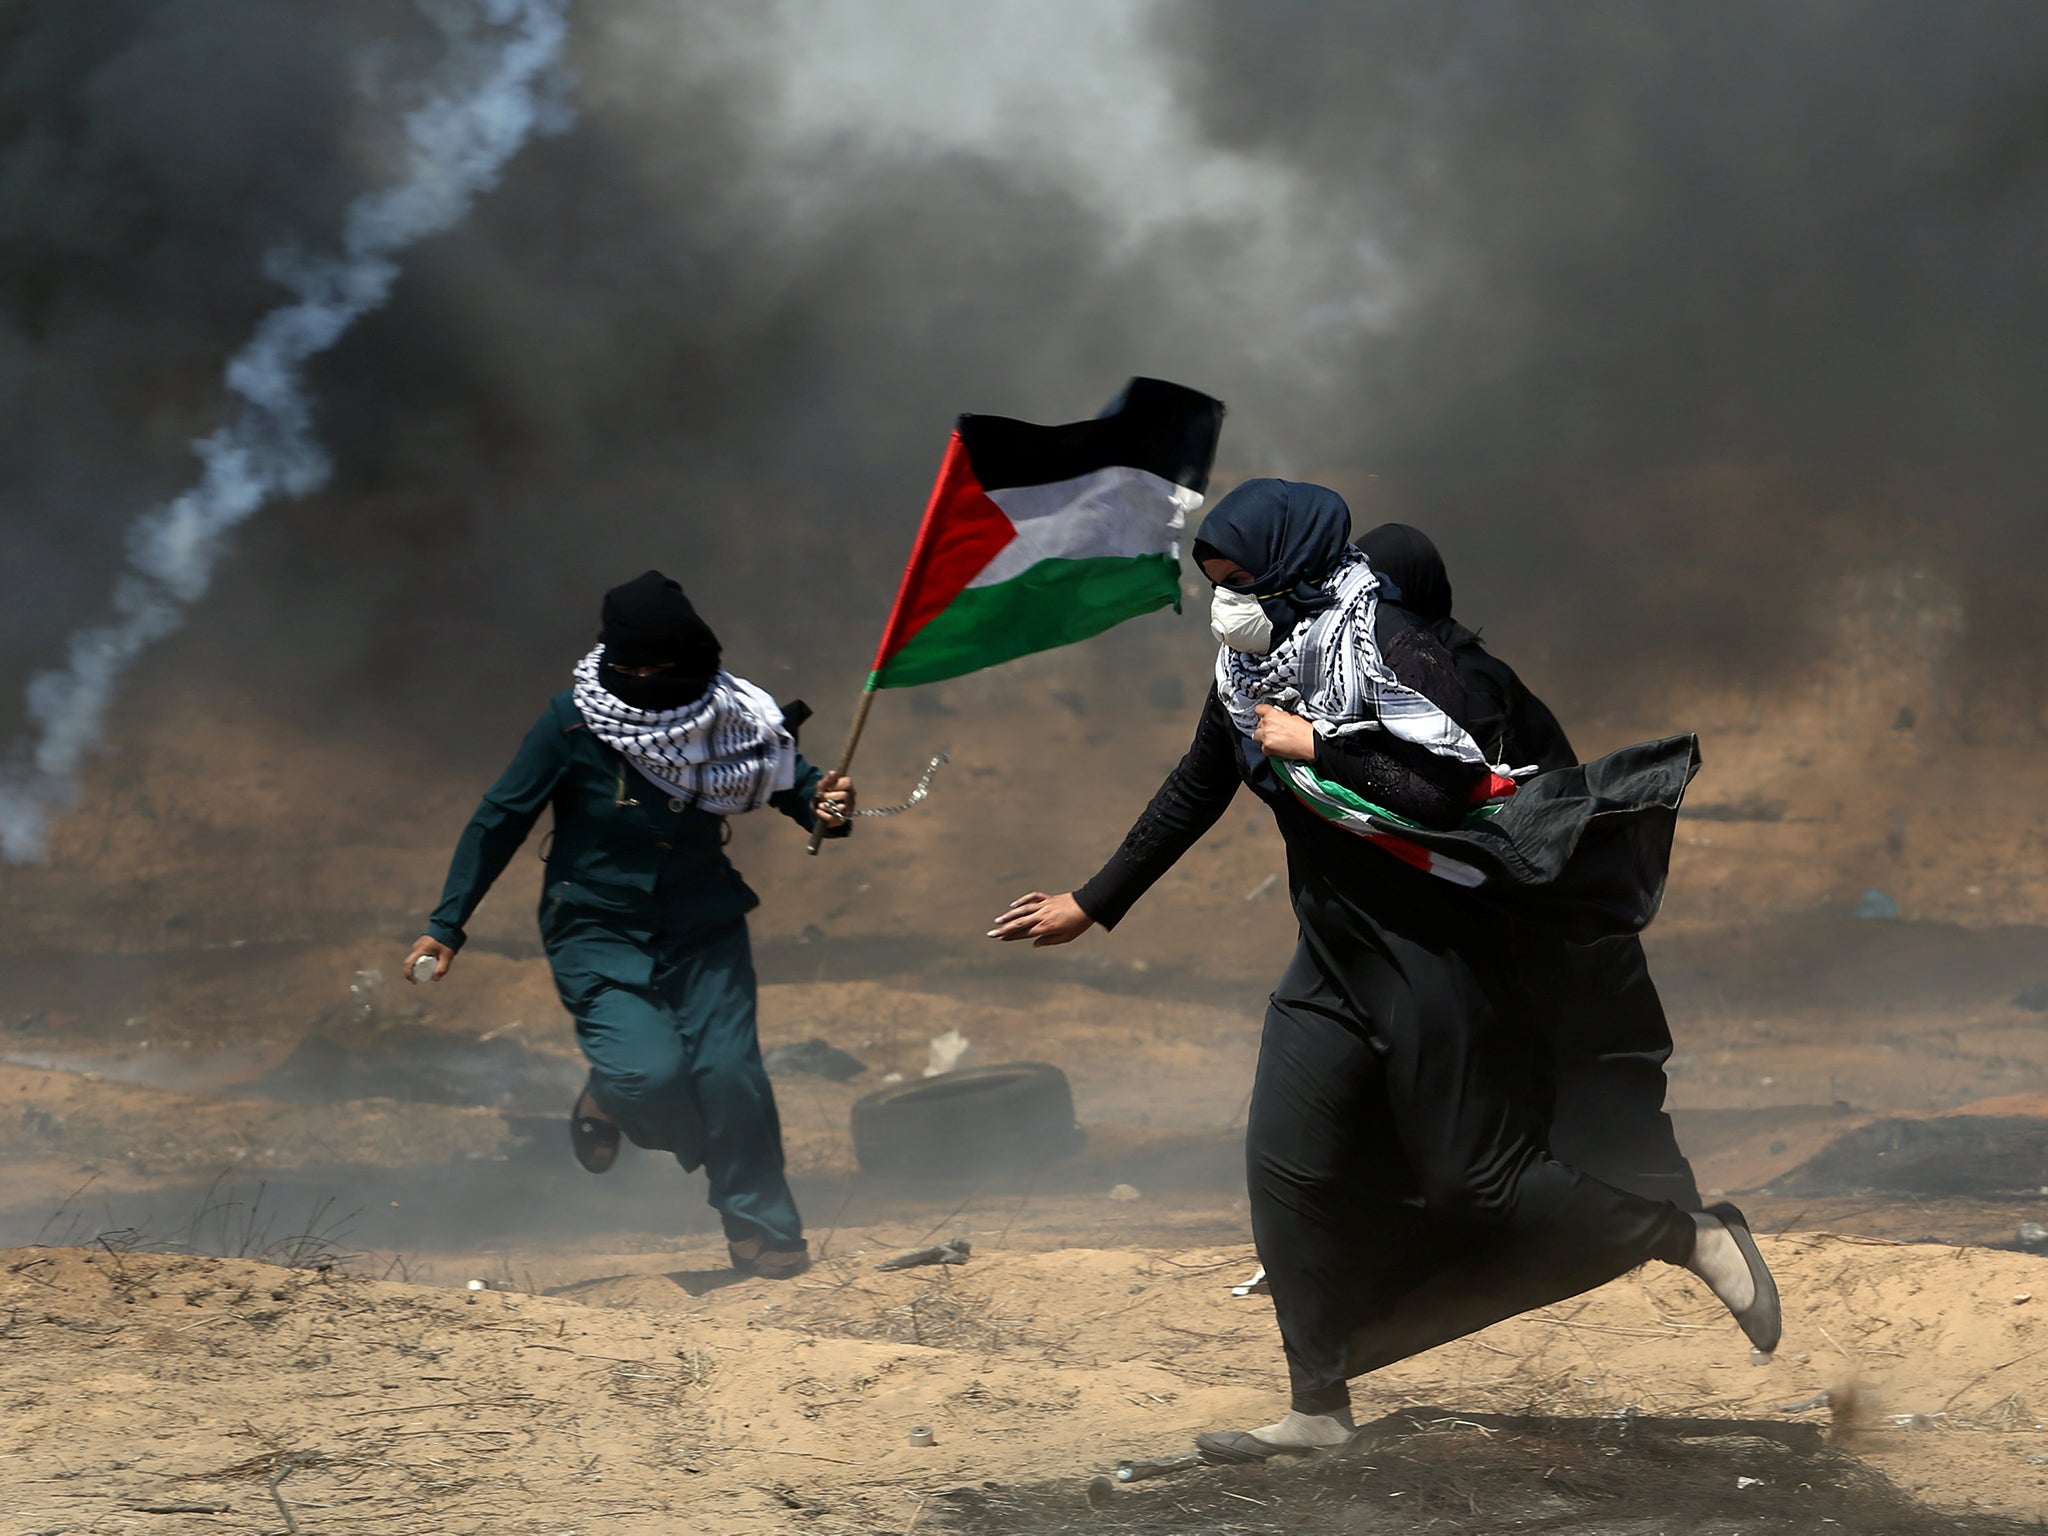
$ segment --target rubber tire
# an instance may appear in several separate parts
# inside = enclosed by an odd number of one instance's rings
[[[1076,1152],[1086,1140],[1076,1123],[1070,1086],[1063,1072],[1051,1064],[1022,1062],[966,1069],[896,1085],[865,1096],[851,1107],[851,1128],[858,1163],[863,1174],[883,1178],[945,1180],[1039,1167]]]

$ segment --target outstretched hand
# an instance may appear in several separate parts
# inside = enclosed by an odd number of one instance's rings
[[[1094,920],[1080,908],[1071,893],[1052,895],[1032,891],[1017,898],[996,921],[987,936],[1006,942],[1030,939],[1035,948],[1069,943],[1094,925]]]

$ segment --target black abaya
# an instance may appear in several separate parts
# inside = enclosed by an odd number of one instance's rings
[[[1513,1259],[1535,1279],[1536,1306],[1606,1280],[1652,1257],[1681,1261],[1690,1253],[1694,1226],[1675,1206],[1627,1195],[1554,1160],[1544,1151],[1543,1103],[1532,1067],[1535,1037],[1514,1011],[1512,925],[1471,892],[1420,872],[1313,815],[1290,796],[1240,738],[1212,692],[1190,748],[1105,869],[1074,895],[1085,912],[1110,927],[1220,816],[1242,781],[1272,805],[1288,851],[1290,888],[1303,939],[1267,1014],[1246,1147],[1254,1232],[1273,1294],[1298,1409],[1323,1413],[1344,1402],[1346,1379],[1383,1362],[1375,1334],[1456,1257],[1471,1250]]]

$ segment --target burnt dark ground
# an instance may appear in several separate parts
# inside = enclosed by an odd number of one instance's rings
[[[2017,1536],[2042,1525],[1988,1516],[1934,1511],[1912,1500],[1871,1467],[1825,1441],[1819,1427],[1768,1421],[1513,1417],[1415,1408],[1369,1424],[1354,1445],[1335,1455],[1252,1467],[1207,1468],[1125,1486],[1062,1484],[949,1490],[939,1527],[964,1536],[1052,1536],[1072,1532],[1191,1536],[1395,1536],[1426,1530],[1441,1536],[1515,1536],[1542,1531],[1587,1536],[1769,1536],[1837,1531],[1863,1536]]]
[[[2048,1122],[2033,1116],[1954,1115],[1928,1119],[1887,1119],[1847,1132],[1812,1159],[1771,1182],[1772,1193],[1785,1196],[1849,1194],[1901,1197],[1959,1197],[2040,1205],[2048,1180]]]
[[[284,1219],[319,1209],[352,1214],[347,1242],[386,1253],[454,1243],[491,1244],[533,1234],[542,1213],[551,1236],[633,1232],[679,1235],[712,1230],[699,1177],[681,1180],[664,1158],[631,1158],[605,1180],[590,1180],[566,1160],[560,1114],[577,1077],[573,1063],[515,1043],[413,1027],[404,1016],[354,1027],[343,995],[308,1021],[298,1051],[261,1076],[238,1064],[241,1039],[270,1038],[261,980],[286,968],[304,947],[293,943],[102,956],[39,951],[8,955],[0,968],[0,1055],[14,1050],[24,1061],[205,1092],[227,1088],[279,1099],[345,1100],[368,1096],[498,1107],[523,1145],[508,1158],[402,1167],[320,1162],[268,1169],[264,1201]],[[1657,968],[1678,1019],[1708,1000],[1791,997],[1812,1006],[2007,999],[2048,972],[2048,929],[1972,930],[1925,924],[1872,923],[1815,914],[1705,938],[1680,935],[1661,946]],[[2048,1146],[2033,1119],[1889,1120],[1852,1135],[1744,1202],[1761,1230],[1824,1225],[1903,1238],[2009,1245],[2018,1222],[2048,1215]],[[764,980],[809,981],[915,976],[928,989],[995,999],[1049,976],[1042,958],[921,939],[851,941],[816,934],[759,945]],[[1100,1146],[1035,1178],[993,1182],[979,1193],[995,1198],[1030,1183],[1040,1198],[1096,1194],[1116,1183],[1134,1184],[1163,1218],[1241,1189],[1240,1134],[1223,1131]],[[0,1236],[9,1241],[89,1240],[100,1231],[179,1226],[208,1204],[213,1168],[162,1181],[147,1194],[88,1195],[53,1219],[50,1198],[0,1200]],[[221,1050],[108,1057],[98,1048],[64,1061],[67,1046],[117,1046],[127,1034],[120,1020],[158,1004],[151,988],[174,981],[181,996],[239,974],[248,994]],[[1254,1019],[1263,982],[1162,967],[1139,970],[1105,955],[1085,955],[1052,974],[1106,992],[1161,998],[1231,999]],[[970,1189],[912,1191],[861,1180],[805,1179],[798,1193],[812,1211],[841,1213],[847,1225],[953,1207]],[[1681,1141],[1698,1156],[1730,1143],[1836,1116],[1839,1106],[1786,1106],[1678,1111]],[[63,1028],[21,1027],[38,1010],[76,1010]],[[236,1169],[246,1199],[257,1177]],[[1215,1240],[1236,1240],[1235,1220]]]

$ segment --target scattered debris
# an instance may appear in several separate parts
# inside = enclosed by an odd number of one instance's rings
[[[929,1045],[928,1061],[923,1074],[928,1079],[958,1070],[967,1063],[972,1051],[971,1042],[956,1027],[932,1038]]]
[[[939,1244],[900,1253],[878,1264],[876,1268],[882,1271],[895,1271],[930,1265],[965,1265],[971,1256],[971,1243],[965,1238],[956,1237]]]
[[[478,1292],[490,1289],[488,1282],[480,1279],[470,1279],[466,1285],[466,1289],[471,1292]]]
[[[2048,1251],[2048,1228],[2037,1222],[2024,1222],[2018,1227],[2016,1233],[2016,1243],[2019,1248],[2029,1251]]]
[[[377,967],[368,967],[352,973],[349,986],[351,1017],[358,1025],[373,1025],[384,1007],[383,972]]]
[[[798,1043],[778,1047],[764,1054],[763,1063],[770,1075],[812,1075],[834,1082],[845,1082],[867,1071],[867,1066],[856,1057],[817,1036]]]
[[[1900,916],[1900,909],[1895,899],[1880,889],[1874,887],[1865,889],[1858,900],[1854,914],[1858,919],[1873,920],[1897,920]]]
[[[223,1514],[231,1512],[231,1506],[223,1504],[180,1503],[176,1504],[133,1505],[127,1507],[129,1512],[148,1514]]]
[[[1109,1190],[1106,1197],[1110,1200],[1124,1203],[1135,1202],[1142,1198],[1141,1193],[1136,1187],[1126,1183],[1119,1183]]]
[[[1834,1394],[1824,1391],[1811,1397],[1782,1405],[1777,1411],[1785,1413],[1796,1413],[1816,1410],[1832,1406]]]
[[[1263,900],[1270,896],[1279,883],[1280,877],[1277,872],[1269,874],[1255,886],[1245,894],[1244,900],[1248,903]]]
[[[907,1443],[913,1447],[930,1447],[936,1444],[934,1431],[928,1426],[915,1426],[908,1432]]]
[[[584,1073],[570,1059],[537,1051],[506,1034],[488,1040],[413,1024],[394,1024],[360,1033],[307,1035],[286,1058],[250,1086],[262,1096],[285,1101],[330,1103],[379,1097],[435,1104],[552,1107],[572,1093]]]
[[[2013,1005],[2030,1011],[2041,1012],[2048,1012],[2048,981],[2037,981],[2025,985],[2012,999]]]
[[[1736,1488],[1740,1490],[1763,1485],[1765,1480],[1758,1478],[1738,1475],[1736,1479]]]
[[[1680,813],[1693,819],[1723,822],[1777,823],[1783,820],[1787,809],[1785,801],[1749,796],[1732,802],[1685,804]]]
[[[1191,1452],[1161,1460],[1137,1461],[1125,1459],[1119,1461],[1115,1475],[1117,1481],[1127,1483],[1176,1474],[1201,1467],[1205,1462],[1199,1452]]]

